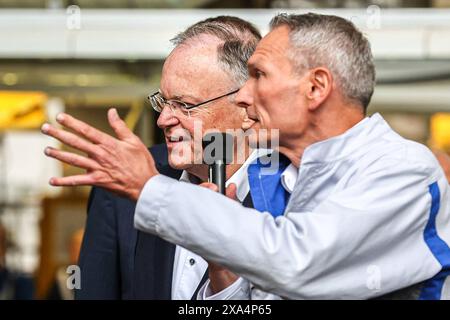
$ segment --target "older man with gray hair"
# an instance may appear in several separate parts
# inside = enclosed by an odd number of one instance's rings
[[[272,130],[279,139],[278,150],[292,162],[280,175],[273,175],[278,181],[263,176],[257,166],[249,170],[249,181],[256,210],[267,209],[280,200],[288,199],[284,214],[275,218],[267,212],[261,213],[204,188],[181,182],[159,175],[150,156],[146,158],[138,172],[128,166],[110,162],[98,155],[91,160],[101,164],[96,168],[97,179],[89,173],[81,178],[51,179],[53,186],[74,183],[102,184],[137,201],[134,223],[137,228],[192,250],[209,260],[224,266],[265,290],[287,298],[302,299],[364,299],[380,297],[392,298],[435,299],[450,298],[450,284],[450,190],[444,174],[436,159],[426,147],[401,137],[392,130],[379,114],[366,118],[366,112],[375,84],[373,61],[368,41],[352,23],[340,17],[314,14],[276,16],[271,23],[271,31],[262,39],[248,63],[250,78],[237,94],[236,101],[255,122],[251,128]],[[112,124],[119,137],[117,152],[128,155],[124,142],[132,139],[122,121],[112,112]],[[60,121],[81,134],[87,131],[64,115]],[[242,290],[234,296],[246,297],[250,294],[242,282]],[[114,183],[106,182],[101,175],[105,172],[114,177]],[[78,149],[89,151],[93,144],[84,146],[77,140]],[[98,139],[97,134],[89,134],[85,137],[95,143]],[[136,179],[129,179],[130,169]],[[280,186],[269,190],[267,186]]]
[[[234,104],[235,93],[249,77],[246,64],[261,37],[257,29],[244,20],[229,16],[220,16],[201,21],[189,27],[171,40],[175,47],[165,61],[162,73],[160,90],[150,95],[151,106],[159,113],[157,125],[164,131],[166,145],[153,146],[150,150],[158,163],[158,169],[167,176],[191,183],[199,183],[208,179],[208,166],[202,163],[202,156],[196,143],[208,129],[223,131],[230,129],[240,129],[244,123],[254,123],[246,117],[245,111]],[[213,298],[227,297],[233,287],[221,293],[223,279],[234,281],[238,277],[217,265],[208,264],[202,257],[180,246],[176,246],[157,237],[136,231],[133,227],[134,204],[126,199],[114,195],[101,188],[94,188],[90,197],[86,232],[80,257],[81,278],[82,284],[76,295],[78,299],[187,299],[196,298],[204,280],[211,278],[209,295],[200,290],[200,298],[207,298],[214,293]],[[235,152],[235,161],[226,168],[226,179],[237,186],[236,198],[246,206],[252,206],[246,174],[246,167],[259,153],[250,151],[245,140],[235,147],[242,153],[242,162],[238,161],[238,152]],[[141,144],[141,152],[145,151]]]

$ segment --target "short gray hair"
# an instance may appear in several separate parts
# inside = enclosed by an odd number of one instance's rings
[[[202,35],[212,35],[223,41],[217,48],[218,57],[218,61],[223,70],[230,75],[237,85],[242,86],[248,77],[247,61],[253,53],[261,37],[260,33],[255,26],[245,20],[231,16],[219,16],[201,21],[189,27],[170,40],[176,47]]]
[[[274,17],[270,23],[271,30],[281,26],[287,26],[290,30],[290,41],[294,49],[288,52],[289,56],[298,72],[302,73],[307,70],[321,66],[327,67],[331,72],[342,92],[347,98],[361,104],[365,113],[373,94],[375,83],[375,69],[370,44],[361,32],[356,28],[352,22],[336,16],[309,13],[300,15],[290,14],[280,14]]]

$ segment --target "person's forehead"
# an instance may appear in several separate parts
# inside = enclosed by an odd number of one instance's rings
[[[216,48],[209,46],[189,46],[181,45],[175,49],[168,57],[165,62],[163,68],[163,76],[174,73],[183,74],[184,72],[195,73],[200,73],[208,69],[217,69],[218,65]]]
[[[199,68],[191,72],[189,70],[177,71],[164,77],[162,76],[160,89],[164,97],[170,99],[185,100],[189,103],[199,103],[204,100],[209,99],[213,96],[226,93],[230,85],[222,71],[218,72],[207,68],[204,73],[200,72],[200,68]]]
[[[187,47],[180,47],[169,56],[164,65],[161,80],[161,88],[166,94],[170,94],[172,99],[175,95],[181,97],[188,97],[188,95],[196,99],[200,93],[207,91],[214,91],[215,86],[220,89],[226,85],[230,80],[228,76],[222,68],[217,59],[217,50],[213,47],[200,46],[196,47],[189,46]]]
[[[276,28],[268,33],[259,43],[256,48],[255,52],[249,60],[249,65],[252,66],[256,63],[261,62],[277,62],[281,58],[286,56],[286,52],[289,47],[289,35],[290,31],[287,26],[282,26]]]
[[[218,48],[223,42],[222,40],[210,35],[202,35],[189,39],[175,47],[166,59],[165,64],[169,66],[176,64],[185,68],[194,63],[208,63],[217,64],[217,52]]]

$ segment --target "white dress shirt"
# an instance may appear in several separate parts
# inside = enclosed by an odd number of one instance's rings
[[[381,296],[421,283],[420,298],[427,299],[449,298],[450,282],[448,275],[450,270],[450,188],[443,171],[433,154],[423,145],[404,139],[394,132],[379,114],[365,119],[341,135],[310,145],[303,152],[295,185],[283,216],[273,217],[268,213],[245,207],[215,192],[160,175],[152,177],[142,189],[135,211],[135,228],[154,234],[172,243],[179,244],[235,272],[262,290],[293,299],[363,299]]]
[[[209,264],[200,256],[178,245],[177,244],[175,252],[173,272],[172,283],[172,300],[187,300],[191,299],[201,280]],[[262,156],[271,152],[271,150],[265,149],[259,149],[252,152],[244,163],[226,182],[226,186],[232,183],[236,184],[237,190],[237,200],[242,203],[246,197],[249,191],[249,185],[247,173],[247,168],[253,161]],[[236,294],[234,287],[238,287],[242,281],[236,281],[230,289],[230,287],[218,293],[212,297],[208,297],[204,293],[204,286],[201,294],[196,298],[205,299],[215,299],[219,300],[229,298],[230,292]],[[183,171],[179,180],[183,182],[190,183],[190,176],[187,171]]]

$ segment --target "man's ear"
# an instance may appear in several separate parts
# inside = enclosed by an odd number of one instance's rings
[[[310,70],[309,80],[308,78],[309,86],[308,90],[306,93],[306,97],[309,102],[309,109],[313,110],[317,108],[328,98],[331,93],[333,86],[333,78],[330,71],[326,68],[320,67]]]

